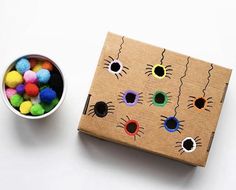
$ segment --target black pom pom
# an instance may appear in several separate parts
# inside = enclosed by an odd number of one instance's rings
[[[56,91],[58,98],[61,98],[63,91],[63,86],[64,86],[62,77],[61,76],[59,73],[52,73],[49,81],[49,86],[55,91]]]

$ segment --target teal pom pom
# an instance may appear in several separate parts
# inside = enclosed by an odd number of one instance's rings
[[[30,63],[27,59],[23,58],[21,58],[18,62],[17,60],[16,66],[15,66],[17,71],[22,74],[23,74],[30,69]]]
[[[45,69],[42,69],[37,72],[37,76],[38,82],[45,84],[49,81],[50,77],[51,76],[49,71]]]
[[[50,88],[46,87],[48,88],[44,88],[40,93],[40,100],[43,102],[50,104],[57,96],[56,92]]]

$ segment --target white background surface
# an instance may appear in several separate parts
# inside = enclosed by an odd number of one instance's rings
[[[82,134],[78,134],[76,130],[107,31],[110,31],[195,57],[215,63],[219,65],[236,69],[236,29],[235,25],[236,11],[235,1],[219,0],[201,0],[195,1],[187,0],[171,1],[167,0],[157,1],[130,1],[126,0],[112,1],[89,1],[68,0],[64,1],[34,0],[0,0],[0,70],[2,75],[6,66],[20,56],[31,53],[41,54],[49,57],[59,64],[64,71],[68,85],[67,94],[64,104],[52,117],[39,121],[29,121],[19,118],[9,111],[1,99],[0,104],[0,190],[7,190],[19,189],[28,190],[54,189],[58,190],[89,189],[146,189],[150,190],[155,189],[189,189],[193,190],[210,189],[235,189],[236,172],[236,137],[235,114],[236,100],[235,96],[236,78],[233,73],[206,168],[192,167],[161,157],[122,146],[102,141]]]

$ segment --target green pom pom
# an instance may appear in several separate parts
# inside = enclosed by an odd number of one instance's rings
[[[45,112],[49,112],[58,104],[59,100],[60,99],[56,98],[49,104],[47,104],[42,102],[41,104],[45,111]]]
[[[57,98],[55,98],[51,103],[54,107],[59,103],[59,99]]]
[[[45,84],[40,84],[40,91],[41,91],[46,88],[50,86]]]
[[[23,97],[18,94],[16,94],[12,96],[10,100],[10,102],[12,106],[17,108],[20,107],[20,106],[23,101]]]
[[[31,108],[31,110],[30,111],[33,116],[38,116],[43,115],[45,111],[43,107],[39,104],[34,104]]]

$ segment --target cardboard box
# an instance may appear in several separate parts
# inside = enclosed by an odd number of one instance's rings
[[[187,56],[183,55],[121,36],[110,33],[108,33],[99,61],[96,71],[80,122],[79,127],[80,131],[103,139],[130,146],[151,152],[187,163],[192,165],[205,166],[212,142],[227,88],[231,74],[231,70]]]

